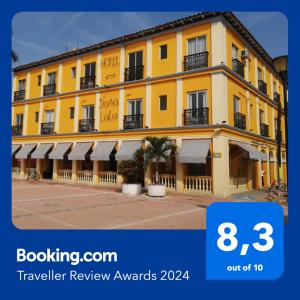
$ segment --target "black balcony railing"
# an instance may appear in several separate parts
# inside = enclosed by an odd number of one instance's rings
[[[262,80],[258,80],[258,89],[265,94],[267,94],[267,84]]]
[[[14,94],[14,101],[20,101],[25,99],[25,90],[18,90],[20,91],[15,91]]]
[[[54,122],[48,122],[44,123],[41,123],[41,134],[53,134],[54,132]]]
[[[125,68],[124,80],[127,81],[131,81],[143,79],[144,67],[143,65],[139,66],[136,66],[128,68]]]
[[[44,96],[53,95],[56,93],[56,84],[47,84],[49,85],[44,85],[43,88],[43,94]]]
[[[245,130],[246,128],[246,116],[244,114],[237,112],[235,112],[234,115],[234,126],[238,128],[243,129]]]
[[[263,136],[268,137],[269,135],[269,126],[267,124],[261,123],[260,124],[260,134]]]
[[[201,108],[199,109],[188,109],[184,110],[184,125],[186,126],[199,125],[204,124],[208,124],[208,113],[209,109],[207,108]]]
[[[81,119],[80,121],[79,119],[79,124],[78,128],[79,132],[90,132],[94,131],[94,119]]]
[[[232,59],[232,67],[233,71],[239,75],[244,78],[244,64],[237,59]]]
[[[96,77],[94,76],[89,76],[85,77],[81,77],[80,80],[80,89],[84,89],[93,88],[95,87],[95,83]]]
[[[201,52],[203,53],[198,53],[190,55],[184,56],[184,71],[187,71],[201,68],[208,67],[208,52]]]
[[[274,97],[273,95],[274,100],[276,103],[280,103],[280,94],[276,92],[274,92]]]
[[[134,115],[125,115],[124,118],[124,129],[136,129],[143,128],[143,114],[136,114]]]
[[[24,125],[16,125],[12,126],[12,136],[22,136],[23,126]]]

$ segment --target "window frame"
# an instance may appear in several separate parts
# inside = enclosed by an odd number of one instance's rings
[[[187,92],[187,108],[190,109],[195,109],[208,108],[208,90],[196,90],[198,91],[193,91]],[[197,95],[196,100],[197,105],[196,106],[198,107],[194,108],[190,107],[190,95],[193,95],[191,94],[195,94]],[[202,93],[205,95],[204,103],[203,107],[199,107],[198,96],[201,92]]]
[[[75,114],[75,108],[73,107],[69,107],[69,118],[70,120],[74,120]]]
[[[167,44],[164,44],[159,46],[160,48],[160,60],[164,60],[168,58],[168,46]],[[162,57],[163,52],[162,51],[163,47],[165,50],[165,57]]]
[[[35,114],[35,123],[38,123],[39,121],[39,111],[36,111]]]
[[[167,95],[159,95],[159,111],[167,111],[168,107],[167,101],[168,103],[167,98],[168,98]],[[162,109],[162,101],[163,97],[165,100],[165,107],[166,108]]]

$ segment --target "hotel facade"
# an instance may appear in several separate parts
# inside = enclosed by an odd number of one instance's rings
[[[284,95],[283,82],[274,67],[273,60],[233,13],[202,13],[87,47],[17,67],[13,70],[12,105],[12,170],[13,178],[25,179],[30,169],[36,169],[44,179],[73,183],[79,182],[101,186],[119,186],[123,180],[117,173],[118,163],[123,160],[130,159],[135,150],[142,146],[140,141],[147,136],[168,136],[177,146],[177,153],[171,153],[172,164],[159,163],[159,180],[171,191],[228,196],[237,192],[266,188],[280,176],[282,181],[287,182],[285,136],[283,111]],[[145,186],[153,181],[154,169],[150,164],[144,175]]]

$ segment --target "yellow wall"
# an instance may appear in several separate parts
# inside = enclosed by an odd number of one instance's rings
[[[42,74],[42,69],[40,68],[36,68],[38,69],[34,69],[30,70],[31,75],[30,84],[30,98],[37,98],[41,96],[41,92],[42,86],[38,86],[38,76]]]
[[[160,36],[152,38],[152,76],[158,76],[176,73],[176,33],[167,33],[169,34],[164,34]],[[165,59],[160,59],[160,46],[162,46],[163,45],[167,45],[167,58]]]
[[[176,126],[176,81],[174,80],[161,83],[152,84],[152,99],[151,122],[151,127],[154,128],[171,127]],[[167,110],[160,111],[160,105],[159,96],[166,95],[167,97]]]
[[[69,60],[64,62],[62,65],[62,93],[65,93],[74,91],[76,88],[76,78],[73,78],[72,75],[72,68],[75,67],[76,69],[76,60],[72,59],[74,60]],[[78,70],[75,71],[78,72]]]
[[[102,93],[101,92],[100,103],[100,130],[102,131],[113,130],[117,130],[118,128],[119,106],[119,90],[117,89],[115,90],[109,90]]]
[[[232,68],[232,45],[234,44],[239,50],[238,54],[238,58],[242,63],[241,55],[241,51],[245,49],[245,45],[238,37],[234,32],[227,27],[227,49],[227,64],[229,68]]]
[[[36,103],[30,103],[32,104],[28,105],[28,113],[27,130],[27,134],[30,135],[34,135],[38,134],[39,126],[39,122],[36,122],[35,119],[35,113],[38,112],[39,112],[40,104],[39,102],[34,102]]]
[[[101,61],[101,85],[108,85],[120,82],[120,48],[114,48],[107,50],[103,51]],[[121,71],[124,72],[124,70]]]
[[[73,132],[74,126],[74,119],[70,119],[70,107],[74,107],[75,109],[75,97],[66,97],[61,99],[60,114],[60,125],[59,132],[62,133],[69,133]]]

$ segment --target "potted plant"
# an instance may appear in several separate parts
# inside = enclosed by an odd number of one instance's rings
[[[137,195],[141,194],[142,187],[141,184],[141,171],[143,167],[142,164],[139,159],[135,156],[132,160],[122,161],[121,162],[118,166],[118,172],[123,178],[124,182],[122,185],[122,193],[129,195]]]
[[[159,183],[159,162],[165,162],[169,165],[171,162],[170,155],[172,151],[176,151],[176,145],[172,143],[172,141],[167,137],[147,137],[142,141],[145,143],[144,154],[144,164],[145,170],[149,165],[149,163],[155,163],[155,179],[153,184],[148,185],[148,195],[154,197],[162,197],[166,195],[166,186]]]

